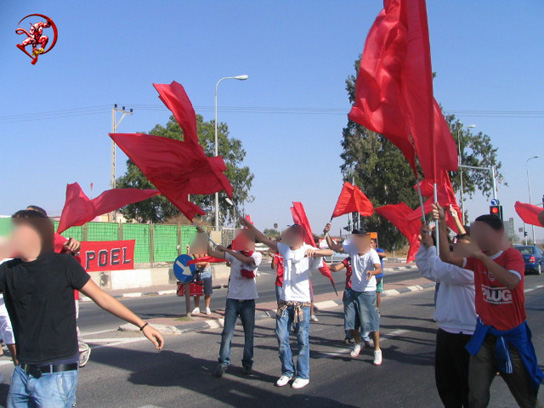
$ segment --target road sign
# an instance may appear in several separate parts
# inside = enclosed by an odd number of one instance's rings
[[[182,254],[175,260],[173,268],[174,273],[176,277],[180,282],[184,283],[188,283],[192,281],[196,272],[196,266],[193,264],[188,266],[187,263],[194,259],[190,255]]]
[[[490,203],[492,207],[493,206],[499,206],[500,204],[500,203],[499,199],[491,199]]]

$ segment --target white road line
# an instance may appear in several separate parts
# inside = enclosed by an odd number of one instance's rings
[[[92,346],[91,348],[92,350],[96,350],[104,348],[113,347],[120,345],[124,345],[128,344],[141,342],[148,341],[148,339],[144,337],[145,338],[126,339],[122,341],[118,341],[116,342],[98,346]]]
[[[526,288],[524,292],[527,293],[531,292],[535,290],[540,289],[544,287],[544,285],[537,285],[537,286],[527,289]]]
[[[92,332],[80,333],[80,337],[84,337],[94,335],[110,332],[113,332],[118,330],[118,327],[110,329]]]

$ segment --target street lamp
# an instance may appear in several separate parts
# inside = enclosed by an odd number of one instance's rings
[[[244,75],[231,76],[222,78],[216,83],[215,92],[215,133],[214,131],[215,137],[214,141],[215,147],[215,156],[219,156],[218,141],[218,88],[220,83],[225,80],[230,79],[242,80],[246,80],[250,77],[244,74]],[[215,230],[219,232],[219,194],[217,191],[215,194]]]
[[[535,155],[535,156],[528,158],[526,162],[526,169],[528,186],[529,202],[529,204],[532,204],[532,199],[530,179],[529,170],[528,163],[529,165],[530,160],[540,158],[540,155]],[[536,245],[535,236],[535,232],[534,225],[531,225],[532,229],[532,233],[533,245]],[[525,236],[525,243],[527,246],[527,239]]]
[[[461,221],[464,226],[465,223],[464,199],[463,171],[462,168],[461,139],[461,132],[464,124],[460,122],[460,126],[458,132],[458,162],[459,166],[460,186],[461,211]],[[477,126],[474,124],[466,126],[469,128],[474,128]]]

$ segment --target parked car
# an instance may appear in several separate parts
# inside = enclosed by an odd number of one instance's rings
[[[526,246],[516,245],[515,247],[522,255],[525,261],[526,273],[530,272],[534,272],[538,274],[542,274],[542,269],[544,262],[544,253],[539,247],[535,246]]]

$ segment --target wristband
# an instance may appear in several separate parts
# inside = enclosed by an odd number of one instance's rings
[[[142,331],[143,331],[145,327],[147,327],[149,324],[147,321],[144,325],[139,328],[141,332]]]

